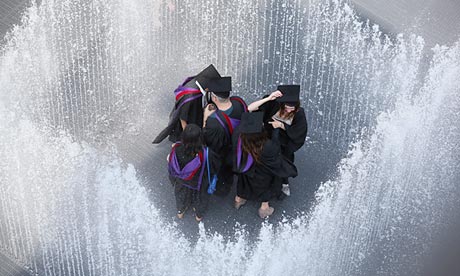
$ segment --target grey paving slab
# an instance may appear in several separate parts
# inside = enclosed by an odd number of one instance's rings
[[[26,0],[0,0],[0,44],[3,40],[5,35],[15,24],[19,24],[21,19],[20,18],[25,8],[29,5],[30,1]]]
[[[11,260],[11,259],[0,252],[0,276],[27,276],[31,275],[29,272]]]
[[[432,46],[436,44],[451,44],[457,41],[460,37],[460,1],[454,0],[387,0],[383,1],[379,0],[350,0],[361,11],[363,15],[371,19],[383,27],[384,29],[394,33],[408,32],[418,34],[424,38],[428,46]]]

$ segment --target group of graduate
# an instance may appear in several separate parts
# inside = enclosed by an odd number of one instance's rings
[[[231,77],[222,77],[212,64],[197,75],[186,79],[175,91],[175,105],[170,115],[168,126],[157,136],[153,143],[158,144],[167,137],[173,142],[171,151],[167,158],[169,178],[174,188],[178,219],[182,218],[187,210],[193,209],[196,221],[201,221],[208,207],[209,198],[212,194],[223,197],[229,194],[233,185],[236,185],[236,195],[234,201],[234,208],[239,209],[249,200],[260,202],[258,213],[261,219],[273,215],[274,209],[268,202],[275,199],[280,200],[290,195],[289,178],[297,176],[297,170],[294,164],[294,155],[305,143],[307,132],[307,122],[304,109],[300,106],[299,95],[300,85],[279,85],[277,90],[248,105],[242,98],[230,95],[232,88]]]

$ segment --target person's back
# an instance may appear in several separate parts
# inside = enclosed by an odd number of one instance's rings
[[[234,96],[222,100],[228,100],[230,107],[224,110],[219,108],[207,118],[205,127],[204,128],[204,136],[206,145],[207,145],[216,152],[225,157],[231,149],[231,136],[234,130],[239,124],[242,114],[247,111],[245,103],[241,98]],[[220,101],[223,99],[216,99],[216,101]]]
[[[210,161],[206,157],[206,149],[203,144],[201,129],[196,125],[192,124],[188,124],[183,131],[181,142],[174,144],[168,157],[168,170],[171,183],[174,187],[174,191],[176,200],[177,214],[177,218],[183,218],[185,211],[190,207],[194,207],[197,222],[201,220],[206,209],[209,200],[209,196],[207,192],[208,186],[208,177],[205,163]]]
[[[169,165],[169,175],[171,181],[179,184],[184,185],[190,188],[199,190],[202,182],[203,182],[203,174],[200,178],[200,170],[204,161],[204,153],[202,149],[198,150],[199,151],[192,150],[182,143],[178,142],[173,145],[170,156]]]
[[[168,135],[170,141],[173,142],[179,141],[183,130],[187,124],[197,124],[200,128],[203,123],[203,107],[202,103],[203,99],[203,95],[196,83],[197,81],[202,85],[206,85],[206,82],[211,79],[220,77],[220,75],[212,64],[211,64],[195,76],[187,78],[185,81],[174,90],[175,102],[174,107],[169,116],[168,126],[160,132],[154,140],[152,144],[157,144],[163,141]]]
[[[304,109],[300,105],[299,95],[300,91],[300,85],[279,85],[277,91],[273,92],[265,97],[250,104],[248,110],[255,111],[259,110],[265,113],[264,120],[265,125],[268,132],[271,133],[275,128],[279,128],[279,138],[282,154],[292,162],[294,162],[295,157],[294,153],[300,149],[305,143],[306,135],[307,137],[308,126]],[[289,183],[288,178],[283,178],[283,191],[286,195],[290,195]]]
[[[195,100],[190,101],[184,104],[180,110],[179,117],[181,124],[180,124],[182,131],[187,124],[195,124],[201,126],[203,122],[203,116],[202,95],[200,91],[201,98],[200,97]],[[193,78],[184,85],[185,86],[195,90],[199,91],[199,89],[195,82],[195,78]]]
[[[254,160],[250,166],[247,162],[247,158],[248,152],[243,149],[243,154],[246,158],[243,166],[237,166],[235,169],[239,174],[237,193],[240,197],[261,202],[266,202],[275,197],[279,196],[281,189],[281,178],[276,175],[275,171],[281,168],[280,149],[279,144],[269,139],[266,133],[261,134],[259,135],[253,135],[252,142],[248,143],[247,148],[252,148],[260,151],[256,160]],[[240,134],[240,138],[248,136],[244,134]],[[243,167],[249,167],[245,171]],[[249,153],[254,156],[253,152]],[[244,140],[248,138],[243,138]]]
[[[230,190],[233,182],[232,163],[232,144],[231,137],[234,129],[239,125],[242,114],[248,110],[244,100],[236,96],[230,97],[231,85],[231,79],[229,76],[209,81],[207,88],[211,95],[211,99],[216,108],[210,110],[211,104],[205,108],[203,129],[204,133],[204,140],[207,146],[220,156],[222,163],[222,167],[218,175],[219,184],[216,193],[218,195],[225,196]]]
[[[237,194],[235,198],[235,208],[238,209],[245,204],[247,200],[253,200],[261,203],[258,213],[261,218],[265,218],[273,213],[274,208],[269,206],[269,201],[274,198],[278,197],[281,193],[281,177],[286,175],[293,176],[297,173],[295,169],[291,170],[282,165],[284,161],[280,152],[280,146],[278,140],[277,132],[276,130],[270,140],[263,128],[263,112],[257,112],[255,113],[247,113],[243,115],[241,124],[233,136],[234,152],[234,170],[237,174]]]

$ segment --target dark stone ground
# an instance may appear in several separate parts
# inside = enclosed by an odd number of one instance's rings
[[[329,149],[318,143],[307,143],[296,155],[296,163],[299,175],[290,181],[291,196],[281,201],[277,200],[270,201],[270,205],[275,208],[275,213],[265,221],[275,224],[289,221],[302,213],[307,213],[314,202],[314,193],[321,183],[330,179],[334,173],[340,157],[336,150]],[[166,156],[170,149],[170,143],[165,141],[161,144],[153,146],[151,157],[141,164],[135,165],[140,179],[148,189],[151,200],[163,213],[165,221],[175,221],[186,236],[194,240],[198,232],[198,224],[195,220],[193,211],[188,211],[182,220],[175,218],[176,212],[173,188],[167,178]],[[237,211],[233,206],[237,187],[232,187],[231,193],[224,197],[212,195],[207,212],[203,219],[204,227],[211,233],[218,233],[225,237],[234,237],[235,225],[239,224],[245,228],[251,238],[256,238],[262,225],[265,220],[260,219],[257,213],[260,203],[249,201]]]

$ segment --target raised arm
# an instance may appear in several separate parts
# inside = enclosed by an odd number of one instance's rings
[[[215,104],[209,104],[204,108],[203,113],[203,126],[201,127],[205,128],[207,120],[211,114],[215,112],[216,108],[214,105]]]
[[[256,111],[258,110],[260,106],[269,101],[275,100],[277,98],[281,97],[282,95],[281,91],[277,90],[277,91],[272,92],[269,96],[262,99],[256,101],[248,105],[248,111],[251,112]]]

